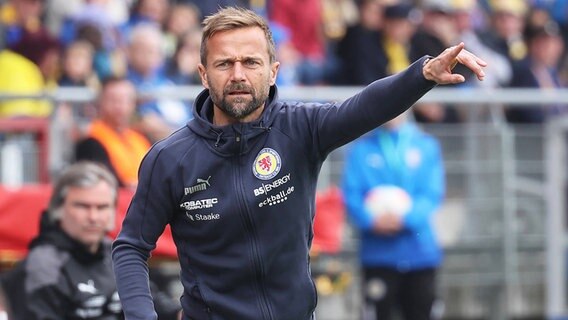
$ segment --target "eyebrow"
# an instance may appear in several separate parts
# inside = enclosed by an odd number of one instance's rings
[[[231,57],[225,58],[215,59],[214,58],[213,63],[228,62],[234,62],[241,61],[241,62],[249,60],[260,61],[262,61],[262,58],[258,56],[254,56],[250,55],[252,56],[244,56],[240,58]]]
[[[112,207],[112,203],[92,203],[81,201],[74,201],[70,204],[74,206],[85,207],[95,207],[98,209],[110,207]]]

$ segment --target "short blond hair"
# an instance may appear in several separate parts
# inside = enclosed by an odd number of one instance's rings
[[[269,57],[271,63],[276,61],[275,44],[273,38],[272,33],[266,20],[251,10],[239,7],[227,7],[221,9],[216,13],[205,18],[203,22],[203,33],[201,42],[200,59],[202,64],[206,66],[207,42],[212,36],[218,32],[250,27],[258,27],[264,32],[267,43]]]

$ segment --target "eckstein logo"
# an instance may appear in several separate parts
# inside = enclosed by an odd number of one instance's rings
[[[209,181],[211,177],[210,175],[207,179],[202,179],[198,178],[197,180],[197,184],[193,186],[187,187],[184,188],[184,195],[192,194],[199,191],[203,191],[207,189],[207,187],[211,186],[209,182]]]
[[[255,159],[252,167],[254,175],[259,179],[264,180],[268,180],[274,178],[278,174],[280,170],[282,165],[280,156],[274,149],[270,148],[265,148],[260,151]]]

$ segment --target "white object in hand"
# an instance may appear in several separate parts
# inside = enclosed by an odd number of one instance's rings
[[[412,205],[412,199],[404,189],[393,185],[380,185],[370,190],[366,195],[364,205],[374,216],[380,215],[388,212],[389,213],[397,214],[402,216],[408,213]]]

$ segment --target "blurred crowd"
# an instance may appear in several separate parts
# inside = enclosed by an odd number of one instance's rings
[[[0,0],[0,119],[45,118],[55,123],[50,152],[61,158],[52,160],[53,171],[58,171],[74,160],[91,160],[105,164],[117,178],[120,187],[136,188],[138,164],[152,143],[167,136],[192,118],[192,102],[165,97],[151,98],[144,94],[164,87],[202,85],[196,66],[200,63],[201,21],[220,7],[232,5],[247,7],[265,16],[270,23],[281,67],[277,79],[278,86],[362,86],[402,70],[423,55],[437,55],[447,47],[464,42],[467,49],[488,62],[485,81],[474,81],[473,76],[459,66],[454,70],[472,80],[456,86],[465,89],[476,86],[487,88],[563,88],[568,81],[568,1],[562,0],[219,0]],[[413,119],[422,123],[455,123],[466,120],[461,107],[419,102],[412,110]],[[568,106],[547,104],[528,108],[511,106],[504,109],[503,115],[510,123],[541,123],[566,111]],[[6,95],[35,95],[60,88],[90,88],[95,94],[96,100],[86,103],[25,99],[2,99]],[[0,143],[10,138],[0,132]]]
[[[70,87],[87,87],[97,91],[107,77],[126,77],[139,92],[147,92],[164,86],[179,85],[201,85],[196,66],[200,62],[201,20],[221,6],[235,5],[247,7],[264,15],[271,25],[281,66],[277,82],[279,86],[344,85],[363,85],[401,70],[424,54],[437,55],[445,48],[463,41],[468,49],[489,62],[486,81],[469,81],[459,86],[561,88],[568,79],[565,42],[568,35],[568,1],[558,0],[268,0],[228,0],[222,1],[182,0],[0,0],[0,93],[35,94],[51,89]],[[190,101],[162,99],[138,99],[134,114],[135,128],[153,142],[166,136],[192,118]],[[80,113],[88,119],[96,114],[96,108],[80,107],[66,104],[55,106],[47,102],[34,100],[0,100],[0,117],[45,117],[55,115],[65,118]],[[537,123],[545,121],[547,117],[564,112],[565,106],[550,105],[531,108],[507,108],[506,120],[517,123]],[[421,104],[414,108],[414,117],[420,122],[461,122],[463,118],[458,109],[434,104]],[[85,129],[74,134],[81,136]]]

